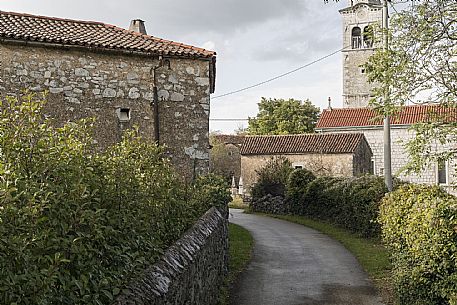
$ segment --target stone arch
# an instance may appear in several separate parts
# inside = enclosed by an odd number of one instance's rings
[[[372,48],[373,46],[374,35],[372,26],[368,25],[364,27],[363,34],[363,44],[365,48]]]
[[[362,47],[362,32],[360,27],[357,26],[352,28],[352,34],[351,32],[352,42],[352,49],[358,49]]]

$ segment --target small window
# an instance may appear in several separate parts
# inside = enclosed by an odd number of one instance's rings
[[[370,174],[376,174],[375,167],[375,160],[373,159],[372,158],[371,163]]]
[[[116,110],[118,111],[117,112],[118,118],[120,122],[126,122],[130,121],[130,109],[128,108],[120,108]]]
[[[297,165],[293,168],[297,169],[301,169],[304,167],[300,165]]]
[[[360,71],[361,74],[365,74],[366,73],[366,69],[365,68],[361,68]]]
[[[438,178],[437,180],[438,184],[447,185],[448,183],[448,165],[446,161],[444,160],[440,160],[439,162],[438,160],[437,178]]]

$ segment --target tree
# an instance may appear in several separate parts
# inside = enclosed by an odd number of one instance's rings
[[[455,143],[457,139],[457,119],[456,115],[457,89],[457,3],[453,0],[423,0],[418,2],[413,2],[410,7],[394,15],[391,19],[390,45],[389,50],[379,50],[371,57],[366,65],[369,80],[378,84],[377,88],[373,91],[375,98],[370,102],[381,115],[394,115],[401,107],[409,102],[420,104],[438,104],[442,106],[439,113],[430,113],[428,121],[419,123],[412,127],[416,135],[406,146],[412,160],[405,170],[419,172],[433,162],[454,158],[457,153],[456,149],[444,151],[435,149],[436,144],[444,144]],[[381,98],[385,95],[389,96],[388,101]]]
[[[259,112],[256,118],[249,118],[248,134],[255,135],[280,134],[297,134],[313,132],[319,115],[319,108],[313,105],[309,100],[303,101],[292,99],[287,100],[281,99],[270,99],[262,98],[259,104]]]
[[[218,136],[221,136],[221,134],[216,132],[212,132],[209,137],[211,146],[212,146],[210,153],[210,169],[211,173],[224,177],[228,182],[232,182],[232,177],[235,176],[235,179],[238,181],[240,174],[241,168],[240,149],[235,143],[231,144],[224,143]]]

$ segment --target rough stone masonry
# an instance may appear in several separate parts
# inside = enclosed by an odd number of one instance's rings
[[[168,154],[179,173],[189,178],[208,169],[210,93],[214,90],[214,77],[215,53],[189,46],[162,40],[149,36],[98,23],[85,22],[0,12],[0,37],[10,36],[9,20],[12,19],[21,26],[16,26],[13,31],[20,31],[20,35],[0,39],[0,96],[17,95],[26,89],[36,92],[48,91],[46,113],[56,120],[58,124],[83,118],[96,117],[95,130],[95,140],[101,149],[120,140],[124,129],[138,126],[140,134],[153,141],[155,137],[155,113],[153,103],[154,72],[158,93],[158,110],[160,143],[166,145]],[[69,34],[57,32],[63,28],[82,29],[91,40],[78,42],[82,34],[74,38],[80,45],[50,43],[46,40],[38,41],[27,41],[33,35],[46,35],[54,37],[56,41]],[[96,35],[103,35],[103,44],[107,37],[112,40],[103,45],[87,48],[84,44],[90,44],[100,38]],[[124,46],[124,40],[136,47],[136,52],[121,49],[123,48],[133,49],[130,45]],[[167,64],[160,67],[159,57]],[[37,27],[42,31],[37,34],[33,34]],[[114,44],[117,49],[110,49]],[[53,26],[48,28],[47,23]],[[204,55],[199,57],[199,52]]]

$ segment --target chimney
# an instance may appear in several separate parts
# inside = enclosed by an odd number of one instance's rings
[[[332,101],[330,96],[329,98],[328,96],[328,106],[327,110],[332,111],[331,101]]]
[[[131,21],[130,25],[129,30],[132,31],[143,34],[147,34],[144,23],[144,21],[140,19],[135,19]]]

